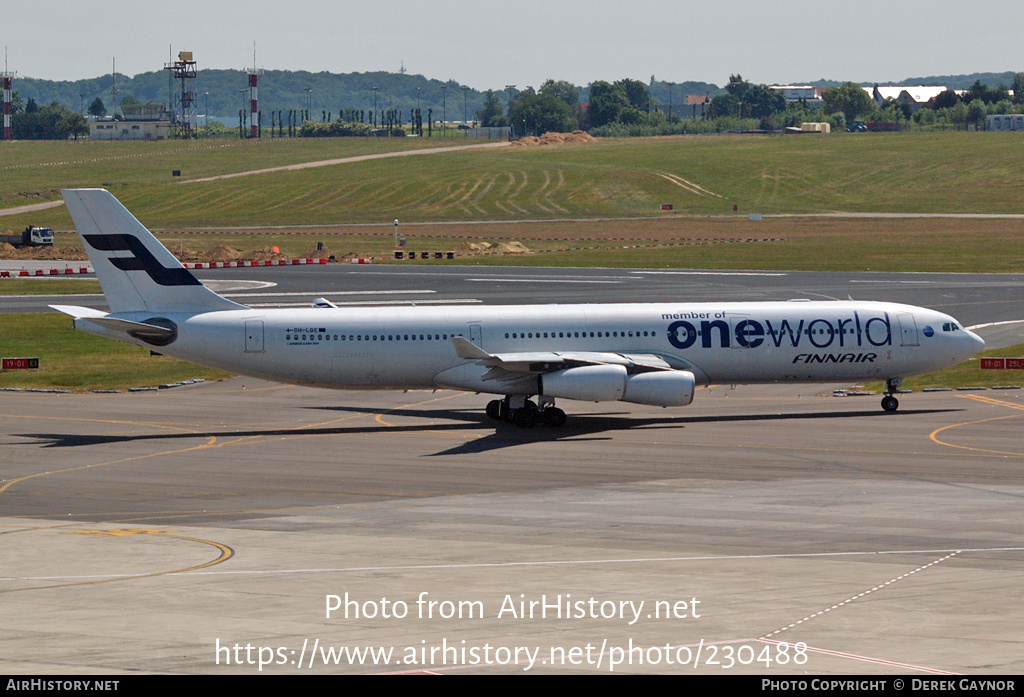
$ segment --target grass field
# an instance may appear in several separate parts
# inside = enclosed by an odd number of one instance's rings
[[[466,139],[340,139],[205,143],[2,143],[0,151],[10,163],[0,170],[0,207],[56,198],[61,186],[108,186],[147,226],[168,232],[233,227],[232,234],[267,226],[315,226],[334,253],[391,257],[392,221],[464,223],[460,225],[401,228],[404,237],[428,250],[448,250],[463,240],[522,240],[535,255],[486,258],[489,264],[573,265],[855,270],[1014,271],[1024,267],[1024,220],[770,218],[751,223],[746,214],[856,212],[1016,214],[1024,212],[1024,139],[1013,133],[897,133],[791,137],[719,136],[611,139],[581,145],[491,149],[372,161],[206,182],[185,183],[169,176],[171,169],[182,169],[183,179],[376,152],[467,143]],[[63,207],[45,211],[0,218],[0,228],[16,229],[34,223],[70,230],[71,222]],[[279,235],[226,242],[248,250],[273,243],[294,256],[313,247],[310,235]],[[787,241],[768,245],[688,245],[689,238],[782,237]],[[220,241],[189,236],[186,243],[200,249]],[[519,225],[473,225],[472,221],[519,221]],[[377,223],[377,228],[347,228],[346,223]],[[660,204],[673,203],[675,212],[662,215]]]
[[[42,278],[32,278],[22,279],[18,278],[4,279],[0,283],[0,296],[27,295],[82,294],[96,294],[102,292],[97,280],[89,278],[77,278],[73,277],[56,279]]]
[[[599,140],[592,144],[551,147],[504,148],[414,158],[375,160],[323,168],[189,184],[171,178],[171,169],[181,169],[184,179],[376,152],[466,143],[466,139],[337,139],[207,143],[4,143],[1,150],[6,164],[0,171],[0,206],[57,198],[59,188],[69,186],[107,186],[154,227],[277,224],[331,224],[393,220],[477,220],[653,215],[661,203],[674,203],[677,211],[700,214],[730,213],[734,204],[744,213],[862,211],[933,213],[1024,213],[1024,139],[1013,133],[899,133],[895,134],[844,134],[810,137],[703,136]],[[55,212],[52,222],[67,228],[66,213]]]
[[[55,388],[82,391],[97,389],[122,389],[153,386],[195,378],[214,380],[230,377],[229,373],[203,368],[170,358],[150,356],[149,352],[141,348],[105,339],[74,330],[70,317],[51,313],[0,314],[0,353],[4,357],[39,357],[41,369],[0,372],[0,387]]]

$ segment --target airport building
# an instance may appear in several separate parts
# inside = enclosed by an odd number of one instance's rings
[[[791,102],[802,103],[808,107],[819,108],[823,105],[822,93],[829,88],[818,87],[806,85],[772,85],[768,87],[777,93],[781,93],[789,104]]]
[[[1024,131],[1024,114],[1006,114],[1002,115],[988,115],[986,128],[990,131]]]
[[[90,140],[163,140],[169,137],[171,125],[171,115],[166,105],[156,101],[151,101],[145,104],[122,105],[123,119],[102,118],[89,121]]]

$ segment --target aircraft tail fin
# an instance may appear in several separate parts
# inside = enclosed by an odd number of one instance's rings
[[[201,312],[245,308],[240,305],[221,297],[201,284],[111,193],[103,189],[68,189],[61,192],[97,276],[112,312]]]

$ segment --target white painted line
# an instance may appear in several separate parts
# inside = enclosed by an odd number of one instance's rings
[[[338,302],[334,304],[338,307],[367,306],[399,306],[448,305],[482,303],[484,301],[477,299],[459,299],[443,300],[439,299],[421,300],[397,300],[362,301]],[[309,303],[250,303],[246,306],[253,308],[290,307],[302,307],[307,308],[311,307]]]
[[[719,272],[711,271],[634,271],[635,274],[658,275],[683,275],[706,276],[746,276],[769,277],[780,277],[788,275],[787,273],[777,272],[737,272],[723,271]]]
[[[233,570],[210,570],[189,572],[189,575],[265,575],[323,573],[362,573],[368,571],[409,571],[422,570],[492,568],[599,565],[608,564],[665,563],[715,561],[731,561],[777,559],[806,559],[889,555],[1011,552],[1016,553],[1024,551],[1024,546],[987,548],[895,550],[775,554],[678,557],[650,557],[614,559],[529,561],[519,562],[488,562],[457,564],[435,564],[283,569]],[[148,574],[98,574],[94,575],[29,577],[0,576],[0,581],[18,581],[65,580],[91,578],[131,578]]]
[[[380,290],[376,291],[324,291],[316,292],[312,291],[306,292],[263,292],[241,293],[225,293],[221,295],[224,297],[300,297],[309,296],[314,297],[337,296],[368,295],[391,295],[414,294],[433,294],[438,291],[433,290]]]
[[[1005,321],[986,323],[979,324],[966,327],[966,329],[970,331],[974,331],[978,329],[985,328],[993,326],[1000,326],[1007,325],[1024,323],[1024,320],[1011,320],[1009,321]]]
[[[893,667],[901,668],[934,674],[947,675],[954,675],[959,674],[948,671],[910,664],[863,656],[851,653],[819,648],[808,646],[805,643],[806,651],[826,655]],[[758,639],[758,641],[776,645],[786,643],[792,648],[794,643],[763,639]]]
[[[957,550],[949,553],[944,556],[929,563],[918,567],[904,574],[877,585],[870,589],[859,594],[852,596],[825,609],[807,616],[800,620],[766,634],[760,638],[766,640],[812,619],[842,607],[870,594],[882,589],[900,580],[904,579],[954,557],[961,553]]]
[[[514,278],[467,278],[463,281],[474,282],[507,283],[546,283],[589,284],[620,284],[624,281],[616,280],[592,280],[548,279]]]

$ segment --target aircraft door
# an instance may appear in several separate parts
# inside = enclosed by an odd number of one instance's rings
[[[906,313],[897,315],[901,331],[901,346],[919,346],[918,332],[914,315]]]
[[[245,353],[260,353],[264,351],[264,325],[263,321],[254,320],[245,322]]]
[[[482,337],[482,328],[480,323],[471,323],[469,326],[470,341],[478,347],[483,348]]]

